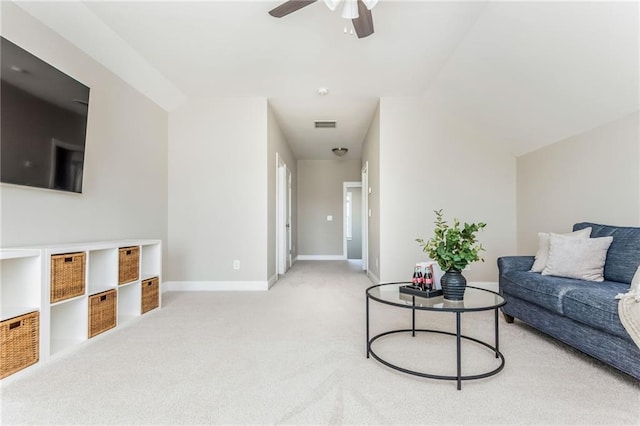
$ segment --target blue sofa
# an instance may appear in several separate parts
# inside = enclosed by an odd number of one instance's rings
[[[608,251],[604,271],[605,282],[594,282],[543,275],[529,271],[534,261],[534,256],[520,256],[502,257],[498,259],[500,293],[508,302],[502,309],[506,320],[509,324],[516,318],[557,339],[640,380],[640,350],[634,343],[619,319],[617,293],[627,293],[633,277],[640,263],[640,228],[610,226],[583,222],[574,225],[573,231],[592,226],[591,238],[613,236],[613,241]]]

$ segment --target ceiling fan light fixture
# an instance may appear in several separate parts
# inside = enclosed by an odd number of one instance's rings
[[[371,9],[376,6],[379,0],[322,0],[330,10],[335,10],[342,7],[341,17],[352,21],[355,33],[358,38],[364,38],[373,34],[374,30]],[[318,0],[286,0],[286,1],[268,12],[272,17],[281,18],[288,15],[316,2]]]
[[[348,151],[348,148],[340,147],[338,148],[333,148],[332,151],[335,155],[339,157],[343,157]]]
[[[341,16],[346,19],[355,19],[359,17],[358,8],[358,0],[344,0],[344,5],[343,9],[342,14]]]

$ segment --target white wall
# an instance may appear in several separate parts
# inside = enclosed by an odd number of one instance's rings
[[[373,275],[373,281],[380,277],[380,271],[379,267],[380,261],[380,106],[378,105],[367,132],[363,145],[363,151],[362,166],[367,165],[368,171],[368,186],[372,190],[368,194],[368,188],[362,188],[368,198],[368,209],[372,211],[368,219],[368,273]]]
[[[345,256],[343,244],[343,181],[361,181],[361,175],[360,160],[334,159],[336,160],[299,160],[297,169],[298,175],[298,256]],[[329,214],[333,217],[333,221],[326,221]]]
[[[169,203],[168,224],[169,232],[169,266],[167,280],[216,282],[267,281],[267,233],[268,229],[267,192],[267,101],[263,98],[238,98],[228,99],[217,98],[193,100],[169,116]],[[233,260],[240,260],[240,270],[233,270]]]
[[[615,225],[640,226],[640,149],[639,114],[636,113],[578,135],[571,137],[517,158],[517,191],[518,252],[522,254],[534,254],[537,248],[537,232],[569,232],[574,223],[585,221]]]
[[[515,190],[516,158],[493,147],[494,141],[482,136],[476,129],[468,128],[465,123],[440,115],[437,108],[418,98],[382,98],[380,105],[380,277],[381,281],[410,280],[413,266],[416,262],[426,260],[426,256],[414,240],[418,238],[429,238],[433,235],[434,210],[443,209],[446,217],[451,220],[455,217],[468,222],[487,222],[487,227],[477,235],[486,249],[484,253],[485,263],[478,262],[471,265],[471,270],[464,273],[468,280],[483,281],[497,281],[496,259],[500,256],[514,254],[516,247],[516,194]]]
[[[1,2],[2,35],[36,56],[91,87],[84,172],[83,194],[74,194],[4,184],[0,185],[2,247],[25,245],[134,238],[155,238],[167,241],[167,113],[82,52],[10,2]]]
[[[292,256],[294,259],[297,254],[297,161],[287,141],[282,132],[273,109],[269,104],[267,114],[267,139],[268,147],[267,166],[268,174],[266,183],[268,195],[268,212],[267,223],[268,227],[267,250],[267,274],[270,280],[276,273],[276,238],[277,228],[276,219],[277,215],[276,188],[277,179],[276,152],[282,159],[291,171],[292,187],[291,194],[292,224],[291,222]]]

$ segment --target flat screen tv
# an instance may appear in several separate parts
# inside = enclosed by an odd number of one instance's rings
[[[90,88],[24,50],[1,36],[0,130],[0,182],[80,193],[82,188],[88,107]]]

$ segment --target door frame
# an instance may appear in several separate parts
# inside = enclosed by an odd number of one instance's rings
[[[346,200],[347,196],[348,188],[362,188],[362,182],[346,181],[343,184],[343,194],[342,198],[343,212],[343,237],[342,235],[343,243],[343,255],[344,259],[348,259],[347,246],[347,220],[346,216],[347,211],[346,206]],[[364,226],[361,222],[362,230],[364,232]]]
[[[293,249],[292,240],[293,231],[292,212],[292,175],[291,171],[285,163],[286,187],[287,194],[286,203],[285,210],[286,208],[286,236],[288,240],[286,247],[286,270],[290,269],[293,265],[292,253]]]
[[[369,256],[368,245],[368,232],[369,228],[368,224],[369,220],[369,196],[368,161],[363,164],[361,175],[362,193],[362,266],[362,270],[368,270],[368,260]]]
[[[292,239],[291,214],[291,172],[283,158],[276,152],[276,251],[276,275],[283,275],[292,265],[291,249]]]

